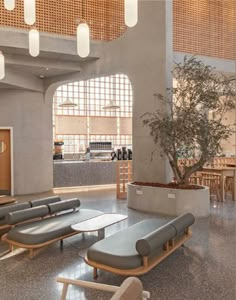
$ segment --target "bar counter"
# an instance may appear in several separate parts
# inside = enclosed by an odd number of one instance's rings
[[[112,161],[85,161],[63,160],[55,160],[53,169],[54,175],[54,187],[62,187],[85,186],[93,185],[116,184],[116,162]]]

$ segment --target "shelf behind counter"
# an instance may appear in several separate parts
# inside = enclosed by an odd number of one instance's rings
[[[116,161],[87,161],[65,160],[55,160],[53,169],[54,175],[54,187],[62,187],[85,186],[93,185],[116,184]]]

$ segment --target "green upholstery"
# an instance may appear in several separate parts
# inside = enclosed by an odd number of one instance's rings
[[[174,238],[176,235],[176,231],[174,227],[170,225],[167,224],[148,234],[141,239],[139,239],[136,243],[136,249],[141,256],[149,256],[155,251],[159,248],[162,248],[165,242],[170,240]]]
[[[44,198],[32,200],[30,202],[31,206],[34,207],[38,206],[45,205],[52,203],[55,203],[61,201],[61,198],[58,196],[52,196],[50,197]]]
[[[29,202],[24,202],[26,203],[21,203],[10,205],[5,206],[0,208],[0,219],[6,218],[5,217],[8,213],[24,209],[30,208],[31,206]]]
[[[97,242],[89,248],[87,253],[88,259],[98,263],[107,265],[115,268],[124,269],[129,269],[136,268],[142,265],[142,259],[135,247],[137,239],[138,240],[160,227],[162,224],[160,220],[154,219],[148,219],[135,224],[102,240]]]
[[[184,233],[185,229],[189,227],[194,224],[195,220],[195,218],[191,213],[187,213],[185,214],[180,216],[169,222],[168,224],[174,227],[176,231],[176,235],[178,236]]]
[[[103,214],[103,212],[95,210],[81,209],[80,211],[71,213],[64,214],[43,219],[44,220],[34,221],[29,223],[21,224],[12,229],[8,232],[7,237],[10,240],[21,243],[29,245],[35,245],[47,242],[51,240],[55,239],[74,232],[71,227],[71,225],[75,224],[99,215]]]
[[[134,269],[142,266],[142,256],[147,256],[150,258],[161,254],[163,245],[171,239],[175,239],[194,223],[194,216],[191,214],[186,214],[175,219],[160,228],[160,221],[156,219],[150,219],[142,221],[96,243],[89,248],[87,252],[87,256],[90,261],[107,266],[120,269]]]
[[[49,210],[47,206],[46,205],[42,205],[42,206],[35,207],[21,210],[9,213],[8,214],[6,217],[6,221],[8,225],[14,225],[21,222],[27,221],[33,219],[47,216],[49,214]]]
[[[63,211],[72,209],[76,209],[76,208],[80,207],[80,200],[76,198],[73,199],[72,199],[61,201],[56,203],[48,204],[49,210],[51,215],[52,214],[57,213]]]

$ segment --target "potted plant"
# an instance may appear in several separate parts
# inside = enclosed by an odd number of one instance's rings
[[[195,215],[204,216],[208,215],[209,207],[209,191],[203,187],[195,186],[191,185],[189,180],[191,176],[198,171],[202,170],[203,166],[222,151],[221,146],[222,141],[228,139],[232,132],[231,126],[225,122],[228,112],[234,108],[235,95],[235,78],[225,76],[215,72],[214,68],[205,64],[194,57],[185,57],[183,63],[176,64],[172,73],[176,83],[172,88],[168,88],[165,96],[158,94],[154,94],[160,102],[159,108],[154,112],[147,112],[142,117],[143,125],[149,128],[152,137],[156,145],[161,148],[163,156],[167,157],[176,182],[170,184],[134,182],[131,186],[135,185],[142,189],[142,193],[135,192],[135,195],[144,193],[145,186],[157,187],[158,191],[156,195],[152,189],[150,195],[151,203],[146,203],[148,210],[154,211],[155,201],[157,201],[157,211],[170,214],[179,214],[188,211],[195,212]],[[139,208],[133,204],[135,200],[130,198],[135,198],[144,205],[148,197],[144,195],[143,199],[136,197],[133,192],[132,187],[128,187],[128,203],[129,207]],[[190,165],[184,162],[180,165],[179,158],[194,158],[194,162]],[[163,208],[159,201],[164,201]],[[162,190],[168,188],[166,192]],[[183,193],[179,191],[183,189]],[[170,202],[168,204],[167,197]]]

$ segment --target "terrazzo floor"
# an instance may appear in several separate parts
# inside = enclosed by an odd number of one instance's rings
[[[198,219],[192,228],[193,236],[185,245],[176,251],[149,273],[140,277],[145,289],[151,292],[151,299],[172,300],[232,300],[236,299],[236,202],[228,200],[224,203],[211,202],[211,217]],[[96,233],[86,234],[84,239],[79,235],[64,240],[64,247],[61,251],[58,242],[43,249],[32,259],[28,258],[28,253],[19,249],[15,250],[12,255],[7,254],[8,247],[0,241],[0,300],[52,300],[60,299],[62,285],[56,282],[56,277],[61,276],[89,281],[93,281],[92,268],[86,265],[78,254],[96,241]],[[164,216],[141,213],[127,208],[126,200],[116,200],[115,190],[110,189],[101,191],[82,191],[73,190],[69,192],[65,190],[55,191],[64,199],[78,197],[81,201],[81,207],[101,210],[105,212],[115,212],[129,215],[127,220],[106,229],[106,236],[110,235],[143,219],[157,217],[160,221],[160,225],[166,222],[168,218]],[[76,287],[69,287],[67,300],[106,300],[111,298],[112,294]],[[97,282],[115,285],[119,285],[123,282],[124,277],[101,271],[100,270]],[[15,197],[18,202],[26,201],[47,196],[53,193],[45,193],[39,195],[23,196]]]

